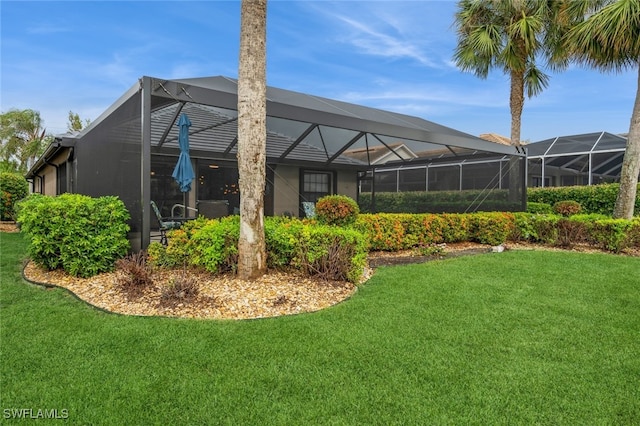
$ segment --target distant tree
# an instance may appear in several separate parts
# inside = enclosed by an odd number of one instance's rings
[[[68,118],[67,130],[70,132],[75,132],[80,131],[86,127],[90,124],[90,119],[86,119],[82,120],[78,114],[71,111],[69,111]]]
[[[458,42],[454,55],[455,64],[464,71],[470,71],[480,78],[487,78],[490,70],[494,68],[502,69],[510,78],[511,144],[520,145],[521,116],[524,104],[525,90],[528,97],[532,97],[540,93],[548,85],[549,77],[540,69],[536,63],[545,52],[546,47],[543,40],[552,20],[553,10],[544,1],[493,1],[463,0],[458,3],[458,9],[455,16],[455,24],[457,28]]]
[[[257,278],[266,272],[266,247],[264,229],[264,192],[266,176],[266,16],[267,0],[241,0],[241,18],[238,87],[238,157],[240,200],[240,230],[238,250],[238,276],[243,279]]]
[[[544,60],[549,68],[561,68],[568,64],[561,37],[572,22],[571,16],[567,12],[567,3],[559,1],[521,0],[504,1],[494,0],[459,0],[454,24],[457,29],[458,43],[454,53],[455,64],[464,71],[471,71],[477,76],[484,79],[488,77],[489,71],[495,68],[500,69],[510,77],[510,104],[511,121],[510,140],[512,145],[521,146],[521,120],[526,95],[530,98],[539,94],[548,86],[549,78],[538,65],[539,61]],[[512,198],[518,195],[514,187],[520,184],[520,175],[510,172],[510,193]],[[518,161],[514,159],[512,166]]]
[[[629,69],[638,69],[638,83],[636,87],[636,94],[621,173],[620,187],[613,214],[615,218],[632,218],[634,213],[634,204],[636,196],[638,179],[640,175],[640,0],[617,0],[597,3],[598,8],[594,11],[584,10],[588,18],[573,28],[567,36],[572,54],[582,64],[607,72],[617,72]]]
[[[52,140],[52,136],[46,134],[46,130],[42,128],[42,121],[39,112],[29,109],[22,110],[12,109],[0,115],[0,155],[1,167],[4,171],[26,173],[28,169],[43,152],[47,145]]]

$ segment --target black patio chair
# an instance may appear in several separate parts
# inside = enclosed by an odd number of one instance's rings
[[[166,235],[166,231],[173,229],[177,229],[181,227],[182,223],[183,222],[172,220],[172,218],[163,218],[155,202],[151,200],[151,206],[154,211],[156,216],[159,223],[159,227],[161,236],[161,244],[166,245],[168,244],[167,236]]]

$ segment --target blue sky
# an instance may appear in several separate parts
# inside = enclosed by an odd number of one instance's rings
[[[143,75],[170,79],[223,75],[237,78],[240,16],[240,1],[65,1],[4,1],[0,2],[1,28],[1,72],[0,105],[2,112],[13,108],[38,110],[49,133],[62,133],[66,130],[68,110],[77,113],[83,118],[95,119]],[[267,77],[269,85],[421,117],[471,134],[490,133],[509,135],[508,78],[497,69],[485,81],[458,70],[451,59],[457,38],[452,23],[456,5],[454,1],[270,1],[268,6]],[[616,75],[575,67],[561,73],[552,75],[550,87],[537,97],[526,101],[522,127],[522,140],[536,141],[556,136],[601,131],[628,133],[637,82],[635,69]]]

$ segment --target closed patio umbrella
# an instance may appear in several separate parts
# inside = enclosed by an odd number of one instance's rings
[[[191,189],[191,183],[194,179],[195,175],[189,155],[189,129],[191,123],[187,115],[183,113],[180,118],[177,124],[179,127],[179,138],[180,154],[172,176],[179,185],[181,192],[189,192]]]
[[[184,213],[186,217],[187,212],[188,198],[185,194],[191,190],[191,182],[195,179],[195,174],[191,162],[189,154],[189,129],[191,123],[187,115],[183,113],[180,118],[177,124],[179,127],[179,142],[180,152],[178,160],[172,175],[180,187],[180,191],[184,193]]]

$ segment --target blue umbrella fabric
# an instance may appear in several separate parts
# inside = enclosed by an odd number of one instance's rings
[[[172,176],[179,185],[181,192],[189,192],[191,189],[191,182],[195,179],[195,175],[189,155],[189,129],[191,123],[187,115],[183,113],[180,118],[177,124],[179,127],[179,138],[180,154]]]

